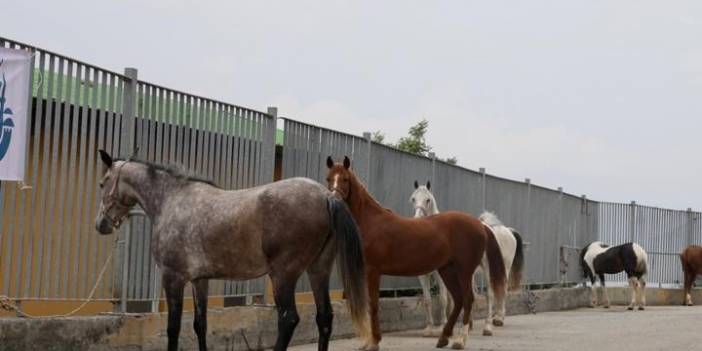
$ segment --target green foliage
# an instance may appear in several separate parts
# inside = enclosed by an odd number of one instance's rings
[[[457,163],[457,158],[454,156],[455,157],[451,157],[444,160],[444,162],[445,162],[452,165],[456,165]]]
[[[393,147],[403,151],[418,155],[427,157],[432,148],[431,146],[427,144],[425,136],[428,130],[428,121],[424,118],[409,129],[407,137],[401,137],[397,144],[385,143],[385,134],[380,131],[373,132],[371,136],[371,140],[378,143],[382,143]],[[451,157],[446,159],[436,158],[452,165],[457,165],[457,157]]]
[[[395,146],[397,149],[418,155],[427,156],[428,151],[431,151],[431,147],[426,142],[425,136],[428,129],[428,120],[423,119],[413,126],[409,128],[408,136],[401,138]]]
[[[385,140],[385,134],[379,130],[372,133],[371,138],[372,141],[378,143],[383,144]]]

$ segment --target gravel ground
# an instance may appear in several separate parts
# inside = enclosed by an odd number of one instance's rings
[[[576,351],[581,350],[615,351],[674,350],[702,350],[702,307],[664,306],[652,306],[643,311],[627,311],[625,306],[614,306],[609,309],[598,308],[594,309],[586,308],[569,311],[541,313],[536,315],[508,316],[504,328],[495,328],[495,336],[489,337],[481,336],[482,322],[477,320],[468,340],[467,350],[537,350],[541,351],[556,350]],[[380,346],[383,351],[406,350],[410,351],[427,350],[435,350],[436,338],[422,338],[419,330],[385,334]],[[355,350],[360,343],[357,339],[334,340],[330,346],[331,350],[349,351]],[[289,348],[296,351],[317,350],[316,343]]]

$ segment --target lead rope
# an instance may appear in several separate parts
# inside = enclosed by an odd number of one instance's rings
[[[31,315],[21,310],[19,306],[15,303],[7,295],[0,295],[0,308],[9,312],[15,312],[20,317],[33,319],[42,318],[55,318],[72,316],[82,309],[89,303],[93,301],[93,298],[96,291],[103,278],[109,263],[112,261],[113,255],[119,241],[119,236],[117,236],[113,243],[112,248],[101,269],[96,281],[89,294],[86,300],[70,312],[63,314],[44,316]]]

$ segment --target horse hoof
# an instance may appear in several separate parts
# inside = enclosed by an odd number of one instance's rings
[[[638,309],[640,310],[644,310],[645,309],[644,306],[639,306]]]
[[[448,338],[443,336],[441,337],[440,337],[436,345],[437,348],[442,348],[448,345]]]
[[[692,303],[688,303],[687,306],[693,306],[693,304]]]
[[[628,310],[632,310],[635,308],[632,306],[628,306],[627,310],[628,308]]]
[[[499,327],[500,327],[504,326],[504,322],[501,320],[496,320],[498,319],[494,320],[493,321],[493,325]]]
[[[490,330],[485,329],[484,331],[483,329],[483,336],[493,336],[493,332]]]
[[[428,326],[422,332],[422,336],[425,337],[432,337],[437,336],[435,331],[432,327]]]
[[[608,309],[611,307],[609,305],[605,305],[604,307],[603,305],[603,308]]]
[[[452,349],[456,350],[460,350],[464,349],[464,344],[461,342],[453,342],[451,346]]]

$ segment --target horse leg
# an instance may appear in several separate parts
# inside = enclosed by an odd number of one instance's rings
[[[459,281],[460,287],[463,293],[463,327],[460,333],[454,337],[451,348],[455,349],[464,349],[467,344],[470,328],[469,324],[474,298],[472,283],[472,279],[463,279],[459,276]],[[486,328],[483,333],[484,335],[492,335],[491,329],[490,317],[487,317],[486,322]],[[484,274],[486,274],[486,281],[489,281],[489,275],[484,269]],[[488,334],[486,334],[486,330],[490,330]],[[488,296],[490,291],[488,290]],[[489,324],[490,328],[487,328]]]
[[[691,306],[693,305],[691,297],[691,291],[692,283],[694,280],[695,276],[690,273],[689,271],[685,270],[684,275],[684,294],[683,305]]]
[[[271,271],[271,277],[274,293],[274,297],[278,312],[278,335],[274,349],[276,351],[282,351],[287,349],[295,329],[300,320],[296,307],[295,300],[295,287],[299,274],[277,274]]]
[[[591,294],[591,303],[590,307],[594,308],[597,304],[598,302],[596,288],[596,280],[593,274],[590,276],[591,286],[590,285],[591,289],[590,288]]]
[[[178,274],[167,271],[164,271],[162,280],[162,284],[165,290],[168,309],[167,336],[168,336],[168,351],[178,351],[178,340],[181,324],[183,301],[183,297],[185,284],[185,280]]]
[[[631,301],[629,305],[628,306],[628,310],[633,310],[635,305],[638,301],[638,285],[637,278],[634,276],[630,276],[628,279],[629,285],[631,292]]]
[[[494,296],[494,292],[491,284],[490,283],[490,274],[489,269],[487,265],[487,261],[484,259],[483,266],[483,272],[485,279],[484,279],[487,284],[487,291],[486,298],[487,312],[483,330],[483,336],[492,336],[493,334],[492,328],[493,322],[493,307],[495,301]],[[469,282],[471,293],[471,301],[473,300],[473,296],[472,279]],[[467,301],[464,296],[464,313],[465,315],[466,301]],[[464,318],[464,324],[465,322],[465,316]],[[467,339],[467,332],[466,337]]]
[[[605,278],[604,274],[599,274],[600,281],[601,283],[601,287],[604,303],[603,307],[605,308],[609,308],[610,306],[610,302],[608,296],[607,290],[605,284]]]
[[[329,289],[329,272],[316,274],[312,273],[308,271],[308,275],[310,282],[316,306],[317,315],[316,316],[316,321],[318,328],[319,335],[318,346],[318,351],[327,351],[330,337],[332,332],[333,310],[330,302]]]
[[[441,319],[441,325],[446,324],[447,320],[447,314],[449,311],[450,306],[449,305],[449,301],[448,292],[446,287],[438,272],[434,272],[435,278],[439,285],[439,296],[441,308],[440,307]]]
[[[497,302],[496,312],[496,316],[493,320],[493,325],[500,327],[500,326],[504,326],[504,321],[506,314],[506,306],[507,292],[505,292],[505,294],[503,298],[498,301]]]
[[[645,281],[643,277],[639,277],[641,278],[638,278],[639,282],[640,296],[641,298],[639,306],[639,310],[643,310],[645,309],[646,301],[645,287],[646,285]]]
[[[320,254],[307,269],[308,276],[314,297],[316,308],[316,321],[319,333],[318,348],[319,351],[324,351],[328,350],[329,340],[332,333],[333,309],[330,302],[329,289],[329,284],[330,276],[337,250],[336,242],[328,242]],[[338,240],[334,238],[331,240]]]
[[[424,337],[428,337],[432,336],[432,332],[434,324],[431,293],[431,274],[427,274],[418,277],[421,286],[423,291],[423,300],[425,308],[427,321],[427,325],[422,334]]]
[[[367,285],[369,297],[369,307],[371,327],[371,332],[369,337],[361,348],[362,350],[371,351],[375,351],[379,350],[379,343],[382,338],[379,325],[379,319],[378,315],[379,311],[379,288],[381,275],[376,271],[369,269],[366,272]]]
[[[191,282],[194,300],[194,318],[193,327],[198,339],[199,351],[207,351],[206,337],[207,331],[207,311],[208,289],[209,284],[207,279],[202,279]]]
[[[443,328],[442,333],[437,342],[436,347],[441,348],[449,344],[449,339],[453,334],[454,327],[463,305],[463,299],[457,274],[452,265],[439,269],[439,273],[443,281],[453,300],[453,308],[447,319],[447,321]]]

